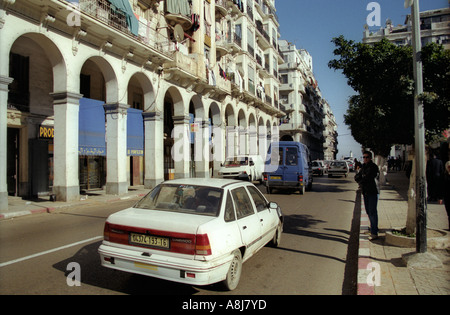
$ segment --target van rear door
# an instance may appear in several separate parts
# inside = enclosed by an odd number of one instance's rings
[[[296,185],[298,181],[299,171],[302,166],[300,165],[301,161],[299,158],[299,152],[297,146],[285,146],[284,149],[284,156],[285,158],[283,167],[284,173],[283,180],[284,178],[285,183],[288,183]]]

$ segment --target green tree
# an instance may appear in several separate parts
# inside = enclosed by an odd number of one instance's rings
[[[341,36],[332,40],[336,47],[334,55],[340,57],[329,62],[329,67],[336,70],[341,70],[347,79],[349,84],[358,94],[350,97],[348,110],[344,116],[344,122],[349,126],[355,140],[365,147],[370,147],[376,155],[387,156],[393,144],[411,144],[414,140],[414,89],[412,47],[408,46],[397,46],[385,39],[372,45],[350,41]],[[435,44],[424,47],[422,55],[424,67],[424,88],[426,92],[422,97],[425,109],[425,124],[428,139],[448,128],[450,60],[448,51]]]
[[[449,119],[450,105],[450,50],[445,50],[442,45],[430,44],[423,47],[422,52],[424,79],[424,93],[421,97],[424,103],[424,116],[426,131],[426,141],[430,142],[441,136],[443,131],[450,127]]]

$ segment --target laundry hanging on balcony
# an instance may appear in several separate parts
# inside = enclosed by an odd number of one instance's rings
[[[139,27],[139,23],[134,13],[128,0],[108,0],[115,9],[120,11],[125,14],[127,21],[127,23],[130,28],[131,33],[137,36],[138,34]]]
[[[191,16],[191,12],[188,0],[166,0],[166,12],[175,14],[179,14],[190,17]]]

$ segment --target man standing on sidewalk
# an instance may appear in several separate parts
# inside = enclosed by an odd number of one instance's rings
[[[365,151],[363,154],[363,163],[362,167],[357,175],[355,175],[355,179],[359,184],[363,195],[365,208],[369,218],[370,224],[370,229],[371,235],[369,239],[373,240],[378,238],[378,219],[377,206],[379,190],[378,183],[379,173],[379,169],[377,165],[372,161],[372,153],[369,151]]]

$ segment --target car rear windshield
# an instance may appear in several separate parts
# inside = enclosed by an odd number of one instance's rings
[[[244,166],[248,165],[248,157],[234,157],[233,159],[227,160],[225,161],[224,166],[227,167],[233,167]]]
[[[162,184],[157,186],[148,194],[134,206],[136,208],[158,210],[174,212],[187,213],[210,216],[218,216],[220,211],[220,206],[222,198],[223,190],[219,188],[204,186],[189,185],[169,184]]]
[[[332,161],[331,166],[342,167],[346,166],[346,162],[333,162]]]

